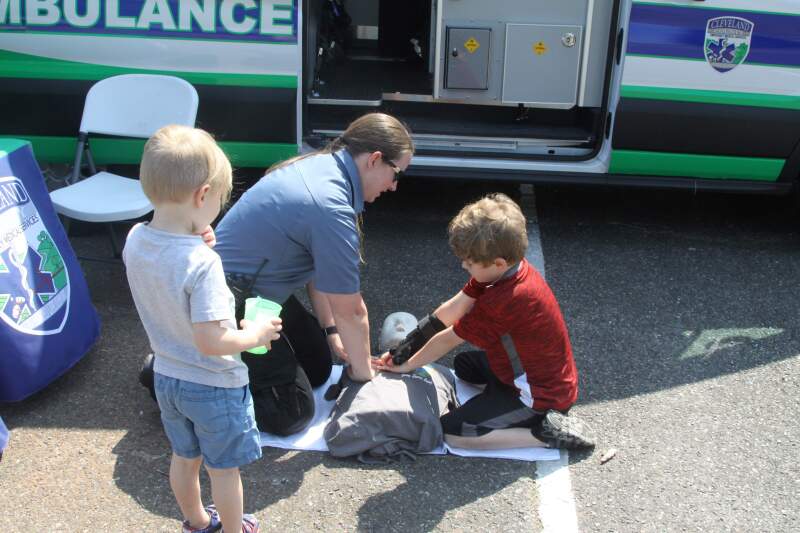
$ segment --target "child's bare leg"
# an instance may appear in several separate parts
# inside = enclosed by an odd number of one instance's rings
[[[194,527],[203,527],[209,524],[210,518],[208,514],[204,509],[202,504],[199,477],[199,473],[202,457],[189,459],[173,454],[170,467],[170,485],[185,519]]]
[[[474,449],[501,449],[531,447],[545,447],[548,445],[533,436],[530,429],[524,428],[507,428],[505,429],[497,429],[480,436],[468,437],[455,435],[445,434],[445,440],[448,445],[461,448]]]
[[[224,531],[235,532],[241,531],[243,510],[243,492],[239,469],[238,467],[222,469],[209,468],[206,464],[206,469],[209,473],[213,500],[220,517]]]

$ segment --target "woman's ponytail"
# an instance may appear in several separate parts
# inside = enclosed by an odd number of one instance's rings
[[[391,161],[397,161],[406,153],[413,154],[414,148],[409,129],[395,117],[382,113],[368,113],[353,121],[342,134],[329,142],[324,148],[279,162],[270,167],[266,173],[288,166],[298,161],[314,155],[335,153],[345,147],[354,158],[364,153],[369,153],[380,151],[385,158]]]

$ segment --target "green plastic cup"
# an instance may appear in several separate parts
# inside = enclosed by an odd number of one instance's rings
[[[245,311],[244,318],[249,321],[258,322],[268,322],[271,318],[278,317],[282,309],[281,305],[270,300],[259,297],[247,298],[245,304]],[[266,346],[258,346],[246,351],[253,354],[265,354],[268,350]]]

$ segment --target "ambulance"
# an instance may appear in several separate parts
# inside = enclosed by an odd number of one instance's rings
[[[280,159],[321,146],[341,133],[351,120],[369,111],[383,111],[401,118],[410,128],[418,151],[408,172],[422,176],[543,182],[598,183],[782,193],[792,191],[800,175],[800,0],[15,0],[0,0],[0,136],[30,139],[40,163],[72,162],[84,98],[95,81],[121,73],[155,73],[179,76],[194,84],[201,100],[196,123],[214,134],[237,167],[264,167]],[[142,141],[99,139],[92,144],[99,163],[138,163]]]

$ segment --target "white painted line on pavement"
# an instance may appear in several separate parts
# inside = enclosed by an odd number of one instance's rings
[[[529,243],[525,258],[532,265],[539,271],[543,278],[546,278],[543,250],[541,245],[540,232],[538,225],[538,218],[536,209],[534,187],[530,184],[524,184],[520,186],[521,199],[520,205],[527,222],[527,231]]]
[[[576,508],[571,486],[569,467],[569,456],[567,450],[561,450],[559,461],[537,461],[536,472],[536,480],[539,496],[539,516],[545,533],[577,533],[578,529]],[[545,265],[536,210],[534,189],[532,185],[522,185],[520,189],[522,194],[521,205],[527,221],[527,229],[529,245],[525,257],[545,278]]]
[[[545,266],[543,253],[541,245],[539,229],[538,224],[535,219],[532,223],[529,218],[528,220],[527,229],[529,244],[526,254],[527,261],[537,269],[542,276],[546,278],[545,271]]]
[[[565,450],[561,450],[559,461],[537,461],[536,482],[539,494],[539,514],[544,533],[577,533],[578,529],[576,509],[571,487],[570,475],[568,467],[569,463],[569,453]]]

